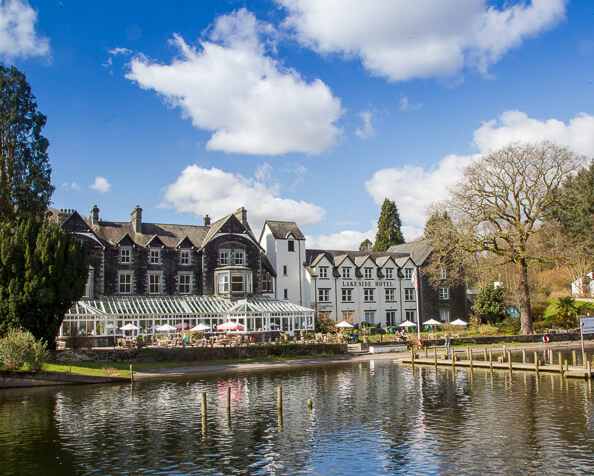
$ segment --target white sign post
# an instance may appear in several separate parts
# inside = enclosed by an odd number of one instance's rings
[[[583,334],[594,334],[594,317],[585,317],[580,319],[581,344],[582,350],[582,355],[583,363],[585,366],[585,356],[584,343]]]

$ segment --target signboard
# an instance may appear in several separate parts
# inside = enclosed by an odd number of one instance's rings
[[[582,333],[585,334],[594,334],[594,317],[590,317],[592,318],[581,318],[582,328]]]

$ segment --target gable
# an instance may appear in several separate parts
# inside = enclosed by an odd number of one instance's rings
[[[125,233],[122,237],[117,243],[120,246],[133,246],[135,243],[128,233]]]
[[[193,244],[187,236],[186,235],[176,246],[176,248],[181,248],[185,249],[188,248],[188,249],[193,247],[194,246]]]
[[[147,242],[146,246],[149,247],[165,247],[165,245],[161,239],[156,235],[155,235]]]

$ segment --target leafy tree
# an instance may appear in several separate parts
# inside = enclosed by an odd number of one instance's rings
[[[451,199],[442,204],[442,209],[447,209],[452,219],[454,236],[451,245],[445,252],[452,255],[458,260],[487,253],[501,258],[498,264],[514,263],[518,277],[517,297],[521,314],[521,331],[524,335],[533,333],[533,321],[530,303],[529,276],[529,264],[550,261],[551,256],[545,256],[528,246],[529,239],[538,233],[540,224],[549,214],[557,192],[564,180],[577,170],[582,160],[566,148],[547,142],[536,144],[513,144],[490,154],[464,169],[462,179],[453,190]]]
[[[558,323],[565,328],[569,328],[577,326],[577,321],[578,309],[576,305],[575,300],[571,297],[560,297],[558,301],[555,311],[555,316]]]
[[[505,318],[504,305],[504,299],[506,292],[505,287],[499,287],[495,288],[493,283],[482,288],[479,292],[471,309],[474,314],[480,317],[483,322],[497,323]]]
[[[378,230],[373,251],[377,251],[382,252],[387,250],[390,246],[405,243],[401,230],[401,223],[397,207],[394,201],[391,201],[386,198],[383,203],[378,223]]]
[[[78,238],[55,225],[46,224],[39,218],[30,218],[15,224],[4,223],[0,230],[0,334],[6,333],[9,329],[22,328],[31,332],[36,339],[46,341],[49,348],[55,348],[55,339],[65,314],[72,304],[83,295],[88,274],[86,249]]]
[[[46,122],[46,117],[37,110],[37,104],[24,74],[13,67],[8,68],[0,63],[0,222],[12,221],[16,218],[32,215],[42,215],[49,204],[54,188],[50,182],[51,169],[48,158],[47,149],[50,142],[40,133]]]
[[[360,245],[359,247],[359,251],[372,251],[373,249],[373,244],[369,239],[365,239]]]

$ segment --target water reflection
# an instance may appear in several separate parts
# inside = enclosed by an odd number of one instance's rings
[[[387,360],[244,375],[145,382],[119,386],[67,387],[0,392],[0,449],[4,474],[163,473],[193,474],[197,473],[304,474],[381,474],[399,472],[434,474],[521,473],[552,472],[594,473],[594,424],[591,383],[577,380],[563,380],[557,375],[499,372],[484,370],[418,368],[400,367]],[[276,387],[283,386],[283,413],[279,414],[276,407]],[[208,414],[203,422],[201,414],[201,392],[208,394]],[[227,388],[231,388],[231,411],[227,413]],[[308,398],[314,401],[312,410],[307,408]]]

